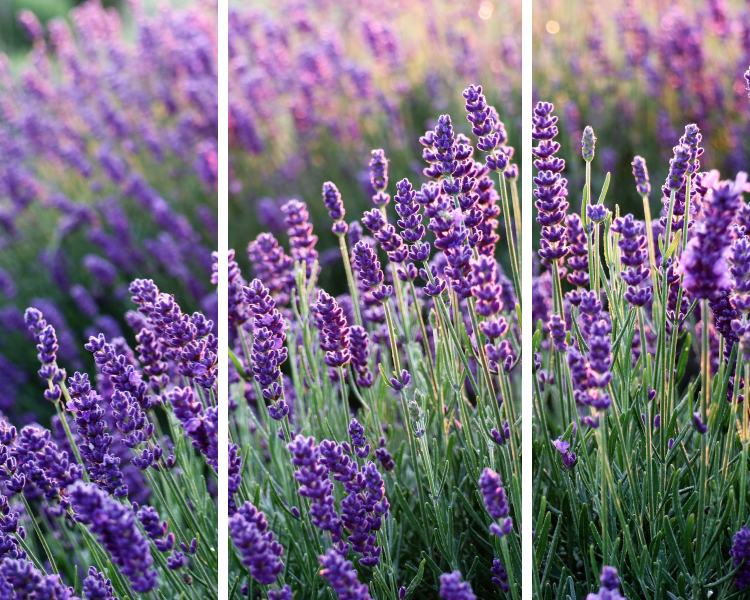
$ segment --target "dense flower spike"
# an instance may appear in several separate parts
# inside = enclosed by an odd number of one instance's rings
[[[325,351],[325,363],[332,368],[341,367],[350,362],[351,356],[349,348],[350,340],[350,334],[346,319],[343,315],[343,311],[338,305],[335,299],[330,296],[323,290],[319,290],[317,303],[313,309],[322,323],[322,329],[320,335],[320,341],[321,349]]]
[[[364,388],[370,388],[373,384],[373,375],[369,368],[368,360],[370,353],[370,341],[368,333],[363,327],[354,325],[349,329],[350,341],[351,363],[355,370],[357,375],[356,380],[357,385]]]
[[[610,230],[621,235],[618,245],[622,251],[621,263],[627,268],[619,274],[628,287],[624,297],[631,305],[640,307],[646,305],[651,299],[651,288],[642,286],[649,278],[651,270],[647,263],[648,257],[647,242],[643,224],[634,220],[633,215],[629,214],[624,217],[615,219]]]
[[[120,568],[120,572],[130,580],[133,590],[140,593],[146,593],[157,587],[157,571],[151,570],[152,560],[148,540],[144,538],[137,526],[133,512],[94,486],[78,481],[68,489],[77,520],[86,525],[110,554],[114,563]]]
[[[312,518],[312,524],[331,534],[335,543],[342,538],[342,523],[334,507],[333,485],[328,476],[328,469],[319,461],[320,450],[312,437],[306,438],[298,434],[293,441],[286,446],[292,456],[292,464],[298,468],[293,474],[299,485],[299,495],[310,499],[310,506],[309,513]]]
[[[493,566],[490,568],[493,575],[492,582],[497,586],[505,593],[509,592],[510,588],[507,582],[508,580],[508,576],[503,566],[498,558],[493,558]]]
[[[604,566],[600,578],[601,586],[598,593],[591,593],[587,595],[586,600],[626,600],[620,593],[619,588],[620,582],[617,571],[614,567]]]
[[[345,211],[339,190],[332,181],[323,183],[323,201],[330,216],[334,221],[332,228],[333,232],[338,235],[345,235],[348,230],[348,226],[344,220],[345,215]]]
[[[107,426],[105,418],[105,411],[102,405],[103,399],[92,389],[86,374],[75,373],[69,382],[69,393],[71,400],[67,408],[75,415],[75,422],[78,427],[77,432],[85,442],[79,445],[80,455],[89,463],[87,467],[91,480],[97,483],[102,489],[119,497],[126,496],[128,489],[124,482],[120,467],[120,459],[110,453],[110,447],[114,438],[107,432]]]
[[[499,523],[491,523],[490,530],[493,534],[502,537],[510,533],[512,526],[512,519],[507,516],[509,512],[509,507],[505,491],[502,485],[499,474],[489,468],[485,468],[479,480],[479,484],[488,512],[493,519],[499,521]]]
[[[313,265],[318,258],[318,253],[315,248],[318,238],[312,233],[313,225],[308,222],[309,214],[305,203],[295,199],[284,204],[281,208],[285,215],[285,220],[291,248],[291,255],[295,262],[304,262],[308,279],[312,274]]]
[[[245,502],[229,520],[230,536],[234,545],[239,551],[242,557],[242,563],[249,569],[251,576],[263,585],[270,585],[275,583],[284,566],[280,558],[283,552],[283,548],[274,538],[274,533],[269,530],[265,515],[249,502]]]
[[[360,241],[353,248],[354,264],[358,277],[368,288],[372,289],[374,298],[380,302],[384,302],[392,295],[393,291],[392,286],[383,284],[385,278],[379,262],[373,249],[365,241]]]
[[[678,272],[684,275],[683,285],[693,298],[711,298],[720,290],[730,287],[731,281],[728,271],[727,258],[731,244],[730,226],[742,201],[742,193],[747,189],[747,175],[741,172],[734,181],[718,181],[718,172],[713,172],[705,183],[709,189],[705,199],[705,205],[697,224],[680,261]]]
[[[371,152],[372,157],[369,164],[370,170],[370,182],[376,194],[371,199],[376,206],[386,206],[390,200],[390,196],[385,192],[388,184],[388,165],[383,149],[376,149]]]
[[[248,246],[248,257],[252,265],[256,277],[268,287],[278,306],[283,306],[288,303],[291,290],[294,284],[294,260],[286,254],[272,233],[261,233]],[[235,302],[241,302],[241,290],[244,285],[240,278],[233,287],[232,269],[236,269],[236,264],[230,258],[230,304],[235,307]],[[234,324],[239,324],[235,318]],[[230,311],[230,317],[234,314]]]
[[[329,548],[325,555],[320,556],[319,559],[321,566],[320,574],[327,580],[334,592],[340,600],[371,600],[368,585],[360,583],[358,579],[357,572],[353,567],[352,563],[344,558],[335,548]]]
[[[88,575],[83,582],[83,590],[86,600],[115,600],[114,591],[111,584],[111,580],[106,578],[103,573],[99,572],[95,567],[90,567],[88,571]]]
[[[444,600],[477,600],[473,592],[469,583],[461,581],[461,574],[458,570],[451,573],[443,573],[440,577],[440,597]]]
[[[245,299],[253,316],[253,342],[250,360],[255,379],[260,385],[264,398],[270,401],[269,415],[277,421],[289,414],[289,407],[285,399],[280,367],[287,359],[288,351],[284,346],[286,323],[280,312],[276,308],[275,300],[270,296],[269,290],[257,279],[244,289]]]
[[[569,205],[565,199],[567,195],[567,181],[560,175],[565,167],[565,160],[555,157],[560,148],[560,144],[554,140],[558,132],[556,115],[551,117],[554,105],[544,102],[539,102],[534,109],[532,139],[540,141],[538,146],[532,150],[535,159],[534,164],[539,171],[534,179],[537,188],[534,193],[536,199],[535,205],[539,212],[536,220],[542,227],[542,236],[540,256],[548,262],[555,262],[567,255],[568,249],[565,229],[562,225]]]
[[[582,142],[582,156],[586,162],[590,162],[594,159],[595,151],[595,144],[597,139],[591,126],[586,126],[583,133]]]
[[[734,559],[733,565],[735,568],[739,567],[734,579],[734,583],[740,590],[750,586],[750,529],[745,525],[733,537],[733,545],[729,555]]]
[[[647,196],[650,194],[651,188],[645,159],[639,156],[635,156],[632,163],[633,171],[633,175],[635,179],[638,193],[642,196]]]

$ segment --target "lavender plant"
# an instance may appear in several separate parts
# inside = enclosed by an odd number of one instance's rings
[[[43,312],[33,306],[25,311],[24,320],[37,344],[40,379],[47,391],[37,401],[49,403],[56,414],[48,430],[35,421],[18,428],[4,417],[0,418],[0,517],[3,538],[0,547],[0,587],[4,598],[110,599],[167,598],[218,598],[216,474],[218,468],[217,345],[212,322],[199,313],[184,314],[172,295],[161,292],[152,280],[135,279],[129,289],[137,309],[126,316],[139,345],[132,350],[123,337],[92,336],[84,349],[93,355],[97,372],[67,374],[61,339]]]
[[[370,599],[520,597],[520,331],[520,274],[517,172],[503,126],[478,86],[470,86],[463,93],[472,138],[457,132],[447,113],[420,139],[426,164],[423,182],[405,179],[390,183],[391,164],[384,150],[372,150],[370,165],[373,207],[360,220],[346,223],[351,209],[333,181],[322,186],[322,199],[345,266],[347,292],[334,297],[318,286],[321,268],[308,207],[296,199],[283,205],[290,255],[270,232],[262,233],[247,247],[253,275],[247,284],[231,250],[229,258],[230,372],[230,477],[231,597],[314,598]],[[501,233],[512,275],[506,278],[498,260]]]
[[[539,272],[534,281],[534,501],[535,519],[533,591],[535,597],[680,598],[737,597],[747,589],[748,462],[748,412],[743,383],[750,380],[746,297],[748,248],[743,193],[750,190],[745,172],[723,181],[717,170],[702,171],[701,130],[691,123],[677,143],[662,192],[659,219],[651,219],[649,170],[640,155],[632,159],[635,188],[643,207],[638,216],[606,208],[609,174],[597,199],[590,181],[596,138],[588,127],[582,137],[582,157],[587,171],[579,208],[569,214],[566,162],[554,157],[560,146],[553,104],[539,102],[534,119],[537,221],[542,225]]]
[[[17,16],[33,43],[31,53],[17,64],[0,55],[0,154],[0,319],[0,409],[8,416],[41,411],[40,418],[50,416],[37,402],[40,392],[22,311],[31,304],[39,308],[58,333],[66,366],[83,372],[94,365],[82,347],[91,335],[104,333],[108,339],[129,335],[123,315],[128,308],[128,284],[137,274],[173,291],[185,310],[202,312],[216,320],[216,295],[207,283],[211,267],[210,250],[216,243],[217,112],[216,45],[216,2],[200,0],[183,9],[164,8],[150,15],[138,0],[126,3],[124,23],[114,9],[104,8],[98,0],[89,0],[71,11],[68,19],[55,19],[42,26],[32,13],[23,11]]]

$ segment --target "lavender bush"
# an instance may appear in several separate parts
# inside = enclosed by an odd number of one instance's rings
[[[542,236],[532,306],[534,324],[534,555],[533,592],[537,597],[640,598],[731,598],[747,592],[749,551],[748,455],[750,424],[744,386],[750,377],[747,297],[750,251],[744,193],[750,191],[744,171],[724,181],[716,170],[700,170],[711,157],[702,147],[702,132],[696,124],[686,125],[683,137],[676,139],[666,181],[660,191],[662,210],[652,219],[649,198],[654,181],[642,156],[632,157],[633,192],[617,186],[618,197],[641,196],[638,216],[608,209],[609,173],[601,190],[592,186],[592,165],[598,158],[597,138],[588,126],[583,133],[580,166],[586,173],[582,190],[570,185],[583,200],[571,209],[566,161],[559,158],[557,118],[552,104],[539,101],[534,110],[536,208]]]
[[[138,344],[133,350],[122,337],[92,336],[82,350],[92,355],[97,371],[67,373],[62,350],[64,342],[43,312],[33,306],[25,311],[24,320],[36,343],[40,379],[46,390],[36,401],[49,403],[56,413],[49,430],[37,422],[17,427],[4,417],[0,419],[0,529],[0,589],[4,598],[115,599],[191,597],[218,599],[216,476],[218,467],[217,344],[212,322],[201,313],[185,314],[172,296],[160,291],[152,280],[136,279],[128,289],[136,309],[126,315]]]
[[[520,137],[520,2],[486,3],[458,3],[442,0],[414,3],[363,0],[345,3],[282,1],[249,8],[243,3],[230,3],[230,92],[230,209],[236,224],[230,231],[230,247],[239,248],[264,231],[281,237],[285,228],[280,206],[293,197],[305,202],[315,223],[328,217],[318,195],[324,182],[334,181],[351,211],[365,212],[374,193],[367,168],[371,148],[383,148],[391,161],[392,182],[420,175],[422,148],[417,141],[425,129],[435,129],[435,115],[463,111],[461,92],[470,82],[485,81],[485,95],[497,108],[513,140]],[[344,274],[336,237],[327,230],[318,231],[322,284],[332,293],[341,293]],[[250,266],[242,255],[236,258],[244,270]]]
[[[61,359],[71,371],[94,367],[82,346],[92,334],[105,333],[108,339],[128,334],[123,315],[129,306],[127,285],[135,276],[148,277],[173,292],[186,311],[201,311],[215,319],[217,297],[207,284],[211,268],[210,249],[216,245],[217,110],[216,47],[216,2],[196,1],[184,9],[163,8],[149,15],[137,1],[129,2],[127,27],[113,9],[104,9],[97,0],[89,0],[70,12],[70,20],[56,19],[42,27],[31,12],[21,12],[17,17],[33,42],[33,51],[18,64],[0,56],[0,234],[0,409],[8,415],[39,410],[34,357],[23,320],[23,309],[31,304],[41,309],[61,340]]]
[[[420,140],[427,165],[421,177],[392,182],[390,157],[382,150],[372,150],[369,167],[373,207],[356,221],[334,182],[326,182],[317,201],[328,213],[325,224],[338,240],[348,291],[334,297],[318,286],[321,269],[316,236],[306,203],[292,199],[282,206],[289,250],[267,231],[247,246],[252,275],[245,281],[232,251],[229,258],[230,394],[230,475],[231,597],[305,598],[378,599],[520,597],[520,328],[520,274],[517,170],[502,122],[486,101],[481,87],[469,86],[463,93],[471,137],[456,132],[450,116],[444,113]],[[502,234],[512,273],[506,278],[497,259]]]

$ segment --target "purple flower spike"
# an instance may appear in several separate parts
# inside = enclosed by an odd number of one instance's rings
[[[732,241],[731,231],[730,227],[742,202],[742,193],[747,190],[747,175],[743,172],[739,173],[735,181],[718,181],[718,172],[712,171],[703,181],[708,189],[699,220],[677,267],[678,273],[684,274],[683,285],[693,298],[712,298],[722,290],[732,286],[728,271],[727,259]]]
[[[364,459],[370,454],[370,446],[367,442],[363,426],[357,421],[356,417],[351,419],[348,430],[352,443],[356,453],[360,458]]]
[[[636,183],[638,193],[642,196],[647,196],[650,194],[651,188],[645,159],[639,156],[635,156],[632,163],[632,170]]]
[[[342,221],[345,215],[345,211],[339,190],[337,188],[332,182],[325,182],[323,185],[323,201],[328,211],[331,218],[335,221]],[[341,235],[345,234],[347,230],[344,230]]]
[[[324,361],[330,368],[341,367],[350,361],[351,357],[349,346],[349,332],[343,312],[335,300],[323,290],[318,291],[318,301],[312,308],[323,325],[320,334],[320,344],[325,353]]]
[[[490,568],[493,575],[492,583],[499,587],[506,594],[509,592],[510,588],[507,582],[508,580],[508,576],[503,566],[498,558],[493,558],[493,566]]]
[[[79,481],[68,489],[77,520],[87,526],[112,557],[112,562],[120,568],[121,574],[128,578],[134,591],[146,594],[157,586],[157,572],[151,569],[152,561],[148,540],[142,535],[136,524],[135,516],[132,511],[118,502],[96,487]]]
[[[469,583],[461,581],[461,574],[458,570],[451,573],[443,573],[440,577],[440,597],[444,600],[477,600],[473,592]]]
[[[685,177],[688,169],[691,156],[691,152],[690,147],[686,144],[682,143],[674,147],[674,156],[670,161],[670,168],[666,185],[670,191],[678,192],[685,183]]]
[[[277,306],[283,306],[288,303],[291,291],[295,284],[294,277],[294,260],[286,254],[272,233],[262,233],[248,245],[247,252],[253,271],[258,279],[268,288],[271,294],[276,301]],[[237,298],[242,298],[241,290],[245,283],[241,283],[239,287],[240,293],[235,292]],[[235,267],[230,262],[230,269]],[[230,281],[230,290],[232,286]]]
[[[330,531],[334,542],[341,540],[343,533],[342,523],[334,508],[333,485],[328,476],[328,469],[319,461],[320,450],[312,437],[306,438],[298,434],[293,441],[286,446],[292,455],[292,464],[299,468],[293,474],[299,485],[299,495],[310,499],[310,506],[309,513],[312,518],[312,524],[325,531]]]
[[[319,561],[322,567],[320,573],[329,583],[334,592],[340,600],[372,600],[369,591],[369,585],[359,583],[357,571],[353,568],[352,562],[347,560],[334,548],[329,548],[325,554],[319,557]]]
[[[540,256],[547,261],[554,262],[566,256],[569,250],[566,244],[565,228],[561,225],[564,221],[569,204],[565,199],[567,195],[567,181],[560,176],[565,167],[565,160],[555,157],[560,148],[560,143],[553,141],[558,132],[556,116],[552,116],[553,104],[545,102],[539,102],[534,109],[532,138],[540,142],[532,151],[535,158],[534,165],[539,171],[534,179],[537,189],[533,192],[536,198],[535,205],[539,212],[536,220],[542,227],[542,234]]]
[[[645,305],[651,300],[651,288],[641,286],[646,283],[651,273],[651,269],[647,262],[648,258],[647,241],[643,223],[635,221],[632,214],[615,219],[611,227],[612,231],[621,235],[618,245],[622,251],[621,263],[627,268],[619,274],[628,287],[624,297],[631,305],[640,307]]]
[[[114,600],[114,590],[111,584],[111,580],[106,578],[103,573],[99,572],[95,567],[90,567],[88,571],[88,575],[83,582],[83,590],[86,600]]]
[[[735,568],[740,567],[735,575],[734,583],[740,590],[750,586],[750,530],[748,526],[744,526],[733,536],[733,545],[729,555],[734,559],[733,565]]]
[[[292,600],[292,591],[290,585],[286,585],[280,590],[269,590],[268,595],[268,600]]]
[[[362,326],[352,326],[349,331],[350,339],[351,363],[357,375],[356,382],[359,387],[368,388],[373,385],[373,375],[369,368],[368,361],[370,350],[369,346],[370,342],[368,333]]]
[[[567,350],[568,346],[566,339],[567,335],[565,320],[556,314],[553,314],[548,325],[550,331],[550,335],[555,345],[556,349],[560,352],[564,352]]]
[[[627,600],[620,594],[619,587],[620,582],[617,571],[614,567],[604,566],[600,578],[601,586],[598,593],[589,593],[585,600]]]
[[[583,132],[582,141],[582,156],[586,162],[590,162],[593,160],[595,153],[595,144],[597,139],[591,126],[586,126]]]
[[[496,523],[492,524],[496,526],[491,529],[492,533],[501,537],[508,534],[512,525],[512,519],[507,516],[509,512],[509,504],[499,474],[489,468],[485,468],[479,479],[479,486],[483,496],[486,507],[490,516],[496,520],[500,520],[500,526]]]
[[[377,206],[385,206],[390,202],[390,197],[386,192],[388,181],[388,165],[383,149],[376,149],[371,152],[372,157],[369,164],[370,170],[370,178],[371,184],[376,193],[372,198],[373,203]]]
[[[284,204],[281,208],[285,215],[285,221],[288,228],[287,233],[290,239],[291,255],[295,262],[304,262],[306,266],[306,275],[309,279],[312,274],[312,266],[318,257],[318,253],[315,249],[315,245],[318,239],[313,233],[313,225],[308,221],[309,215],[305,202],[294,199]]]
[[[353,250],[354,256],[354,266],[359,279],[369,288],[373,289],[373,295],[375,299],[382,303],[394,292],[392,286],[387,285],[383,285],[384,279],[384,275],[379,262],[373,249],[364,241],[360,241],[355,246]]]
[[[274,533],[268,530],[268,524],[264,514],[248,501],[229,519],[230,538],[242,556],[242,564],[249,568],[251,576],[263,585],[270,585],[275,583],[278,575],[284,568],[280,558],[283,552],[283,548],[274,538]]]

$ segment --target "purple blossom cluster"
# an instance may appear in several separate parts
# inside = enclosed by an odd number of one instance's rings
[[[534,165],[539,171],[534,179],[537,188],[534,193],[536,199],[535,205],[539,212],[536,220],[542,227],[540,257],[550,263],[558,261],[568,254],[566,231],[563,224],[569,204],[566,200],[567,194],[567,180],[560,176],[565,167],[565,161],[555,156],[560,148],[560,144],[554,140],[558,132],[557,124],[558,116],[552,116],[553,104],[545,102],[539,102],[534,109],[532,139],[539,141],[538,145],[532,151],[535,158]]]
[[[615,219],[610,229],[621,236],[617,243],[621,250],[621,263],[627,268],[619,274],[628,287],[624,295],[625,299],[633,306],[641,307],[649,303],[651,299],[651,288],[643,286],[651,274],[651,270],[647,263],[648,259],[647,240],[645,234],[645,228],[642,223],[635,221],[631,213],[624,217]]]
[[[134,513],[96,487],[82,482],[78,482],[69,488],[71,503],[78,521],[88,526],[90,530],[109,553],[122,574],[129,579],[133,590],[140,593],[148,592],[157,586],[157,572],[151,568],[153,560],[150,551],[150,544],[137,527]]]
[[[512,528],[512,518],[508,517],[509,511],[509,506],[505,491],[498,473],[489,468],[485,468],[479,479],[479,487],[483,496],[484,502],[488,512],[491,518],[496,521],[490,525],[490,532],[499,537],[503,537],[509,534]]]
[[[268,585],[275,583],[284,566],[281,560],[283,548],[274,538],[274,533],[269,530],[265,515],[249,502],[245,502],[230,518],[229,523],[230,535],[232,542],[239,550],[242,556],[242,562],[249,570],[251,575],[261,584]]]

